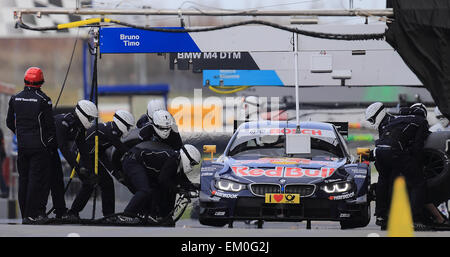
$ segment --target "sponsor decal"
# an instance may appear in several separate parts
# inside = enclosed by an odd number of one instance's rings
[[[296,128],[274,128],[270,129],[270,134],[284,135],[285,134],[297,134],[296,132]],[[317,129],[302,129],[301,132],[301,134],[311,135],[322,136],[323,134],[323,130]]]
[[[202,172],[213,171],[214,171],[218,168],[211,166],[205,166],[207,167],[202,167],[201,170]]]
[[[329,196],[328,200],[329,199],[330,200],[341,200],[348,199],[354,197],[355,193],[353,192],[350,193],[342,195],[334,196]]]
[[[241,129],[238,136],[265,135],[277,135],[298,134],[296,131],[296,128],[251,128],[247,129]],[[335,136],[332,130],[314,129],[301,129],[299,134],[309,135],[316,137],[326,137],[335,138]]]
[[[294,160],[271,160],[270,163],[275,164],[287,165],[292,164],[296,164],[298,163]]]
[[[226,212],[225,214],[225,211],[216,211],[214,214],[214,216],[225,216]]]
[[[281,203],[292,204],[296,204],[300,203],[300,195],[298,194],[265,194],[265,203]]]
[[[258,177],[260,176],[273,177],[319,177],[326,178],[331,176],[334,172],[336,168],[321,168],[320,170],[312,169],[308,169],[296,167],[276,167],[272,169],[264,169],[256,168],[252,169],[247,166],[231,166],[232,169],[235,175],[239,176],[248,177]]]
[[[224,198],[236,199],[238,195],[237,194],[233,194],[225,193],[219,191],[213,190],[211,193],[211,195],[219,197]]]
[[[261,159],[253,160],[239,160],[235,162],[238,164],[246,164],[250,163],[261,164],[273,164],[288,165],[293,164],[291,165],[298,164],[308,165],[313,164],[318,164],[326,166],[330,166],[330,164],[335,164],[334,160],[335,161],[339,160],[336,158],[331,158],[331,161],[317,161],[308,159],[298,158],[259,158]]]
[[[326,183],[330,183],[338,181],[339,181],[343,180],[339,178],[337,179],[329,179],[323,181]]]

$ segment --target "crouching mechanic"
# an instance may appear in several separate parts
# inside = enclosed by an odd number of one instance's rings
[[[81,158],[80,162],[81,167],[85,168],[89,174],[86,176],[79,176],[82,181],[82,186],[75,199],[68,213],[75,219],[79,218],[79,212],[82,211],[88,202],[97,182],[101,190],[102,208],[102,212],[105,217],[109,216],[115,213],[115,195],[114,184],[112,176],[113,170],[112,165],[106,156],[105,150],[114,145],[114,148],[122,154],[125,154],[129,149],[120,139],[126,136],[134,126],[135,121],[134,117],[130,112],[123,110],[119,110],[115,112],[112,122],[100,123],[98,125],[98,176],[96,176],[94,171],[95,163],[95,144],[96,126],[92,126],[87,130],[86,143],[89,150],[89,159]],[[111,217],[112,221],[116,218]]]
[[[55,121],[57,141],[58,147],[61,153],[71,167],[71,170],[74,169],[80,178],[87,173],[85,169],[80,167],[77,161],[77,151],[83,159],[85,158],[89,158],[89,151],[85,141],[85,134],[87,129],[91,126],[93,121],[98,115],[97,107],[93,102],[86,100],[79,100],[73,113],[59,114],[55,116]],[[62,217],[62,222],[69,222],[74,218],[69,214]],[[64,190],[63,185],[60,181],[53,187],[59,191]],[[59,207],[55,205],[55,210]]]
[[[379,132],[379,138],[375,142],[376,148],[370,152],[370,160],[375,160],[375,165],[379,173],[376,191],[376,205],[375,216],[377,216],[377,220],[376,224],[381,226],[382,230],[386,228],[388,214],[393,183],[397,176],[404,175],[409,191],[414,226],[416,230],[423,230],[428,228],[424,224],[424,216],[423,209],[425,205],[426,195],[425,179],[422,173],[421,164],[421,153],[423,149],[424,142],[428,134],[428,123],[426,119],[426,113],[421,115],[399,115],[395,116],[387,113],[383,103],[377,102],[370,105],[366,111],[366,120],[374,126]]]
[[[141,179],[148,177],[148,170],[153,171],[153,179],[151,179],[153,185],[161,185],[167,193],[161,193],[161,200],[162,206],[161,210],[162,216],[170,210],[167,206],[172,206],[176,195],[173,191],[174,176],[177,172],[179,164],[179,151],[183,147],[181,138],[178,132],[172,129],[176,126],[170,113],[164,110],[159,110],[154,113],[152,122],[140,129],[139,136],[144,142],[148,141],[161,144],[167,146],[164,148],[159,147],[148,151],[153,154],[144,154],[141,149],[134,147],[125,157],[123,161],[123,169],[126,177],[132,187],[135,195],[123,213],[130,215],[135,215],[144,209],[151,196],[151,186],[147,179]],[[183,158],[186,160],[191,159],[194,166],[200,159],[200,155],[195,147],[190,146],[181,151],[182,160],[184,154],[194,158]],[[183,173],[180,173],[181,180],[181,184],[192,185]],[[184,168],[186,171],[189,167],[185,162]],[[156,152],[160,152],[159,157],[155,158]],[[155,199],[160,199],[156,195]],[[192,155],[189,151],[193,151]],[[146,155],[146,158],[141,158]],[[164,149],[167,151],[160,151]]]
[[[147,147],[144,149],[137,146],[133,147],[125,156],[123,162],[123,169],[126,181],[130,186],[134,195],[124,210],[122,215],[118,216],[117,222],[127,224],[138,224],[142,221],[138,216],[143,216],[153,223],[160,221],[165,221],[159,225],[168,226],[175,226],[174,222],[169,215],[173,208],[175,203],[176,193],[176,187],[179,185],[183,188],[190,191],[198,190],[198,185],[193,184],[187,177],[186,173],[192,171],[193,166],[199,164],[201,156],[200,153],[194,146],[187,144],[183,146],[180,152],[174,150],[164,143],[156,142],[148,142]]]

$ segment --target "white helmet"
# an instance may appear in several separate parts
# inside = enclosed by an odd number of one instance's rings
[[[165,104],[162,100],[158,99],[153,99],[149,101],[147,107],[147,114],[151,121],[152,119],[153,121],[153,114],[157,111],[162,110],[166,110],[166,108]]]
[[[172,129],[173,124],[173,120],[174,120],[172,116],[168,111],[164,110],[160,110],[153,113],[153,121],[152,125],[157,135],[164,139],[168,138]]]
[[[383,104],[384,103],[379,102],[375,102],[368,107],[365,112],[365,117],[366,121],[367,121],[377,129],[383,119],[386,115],[386,113],[387,113]]]
[[[125,137],[134,126],[135,122],[135,118],[134,117],[130,112],[123,110],[117,110],[113,116],[113,120],[114,122],[122,133],[122,137]]]
[[[413,110],[413,114],[418,114],[414,111],[418,110],[418,111],[422,112],[422,113],[425,118],[427,117],[427,113],[426,106],[424,104],[420,103],[416,103],[412,105],[411,104],[410,109],[417,109],[415,110]]]
[[[436,116],[436,117],[444,129],[445,128],[449,125],[450,122],[449,119],[445,117],[439,109],[437,105],[434,110],[434,112]]]
[[[194,166],[199,164],[201,160],[201,155],[197,148],[194,146],[189,144],[185,144],[181,149],[180,154],[181,158],[181,162],[183,169],[184,172],[187,173],[192,171],[193,167]]]
[[[259,104],[259,102],[258,97],[254,96],[248,96],[244,98],[244,103],[250,104],[251,105],[258,106]]]
[[[98,117],[98,111],[96,106],[93,102],[86,100],[79,100],[77,104],[75,110],[75,112],[77,116],[85,128],[86,129],[87,129],[91,126],[93,121]]]

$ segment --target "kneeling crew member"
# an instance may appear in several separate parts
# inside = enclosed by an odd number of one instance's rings
[[[178,153],[182,146],[182,141],[179,134],[171,129],[174,127],[174,122],[171,114],[163,110],[155,112],[153,116],[153,123],[149,123],[145,127],[141,129],[139,135],[145,141],[159,142],[169,146],[165,148],[168,150],[161,153],[166,156],[164,160],[168,158],[171,159],[167,164],[158,158],[154,158],[153,163],[147,162],[146,166],[142,164],[142,149],[132,149],[131,154],[126,157],[123,163],[124,173],[128,177],[130,182],[135,189],[135,196],[127,207],[124,213],[135,214],[143,209],[151,194],[150,185],[147,181],[144,182],[140,179],[135,179],[133,178],[147,177],[146,167],[150,169],[155,169],[154,165],[162,165],[156,170],[170,170],[161,177],[163,185],[169,184],[166,180],[171,177],[171,174],[176,174],[176,170],[178,169],[178,163],[175,159],[179,158]],[[175,194],[173,193],[167,198],[171,199],[174,198]],[[168,166],[167,168],[163,168],[164,164]],[[147,157],[148,160],[153,158]],[[131,171],[135,174],[130,174]]]
[[[113,177],[110,175],[113,171],[112,165],[106,156],[105,150],[113,145],[122,155],[129,150],[127,146],[121,142],[121,138],[126,136],[134,126],[135,121],[134,117],[130,112],[123,110],[117,110],[113,117],[113,121],[105,123],[98,124],[98,139],[99,143],[98,148],[98,177],[94,173],[95,151],[95,142],[96,126],[91,126],[87,131],[86,143],[89,150],[90,159],[81,159],[79,164],[89,172],[89,177],[79,177],[82,181],[82,186],[75,199],[69,212],[72,215],[79,217],[79,212],[82,211],[88,202],[97,182],[101,189],[102,207],[102,212],[105,217],[115,213],[115,195]]]
[[[75,108],[74,113],[60,114],[55,116],[56,131],[58,147],[71,168],[75,170],[80,179],[87,176],[86,169],[80,167],[79,163],[77,161],[77,151],[80,155],[80,159],[89,159],[89,150],[85,141],[85,134],[87,129],[91,127],[94,120],[98,115],[97,107],[93,102],[86,100],[79,100]],[[75,221],[79,217],[69,212],[68,216],[62,217],[66,221]]]
[[[197,165],[200,161],[200,153],[193,145],[184,145],[180,153],[171,149],[169,146],[159,142],[148,142],[153,145],[144,149],[140,148],[139,145],[132,148],[123,159],[123,168],[126,179],[133,191],[134,195],[123,212],[126,217],[119,217],[120,220],[130,223],[137,223],[141,220],[137,218],[132,218],[140,214],[155,216],[157,215],[163,218],[167,216],[173,208],[176,194],[175,189],[178,184],[189,190],[194,190],[199,189],[186,177],[186,172],[190,172],[193,166]],[[165,221],[171,224],[168,225],[174,225],[170,219]],[[152,205],[152,199],[157,201]],[[156,207],[158,210],[149,209]]]

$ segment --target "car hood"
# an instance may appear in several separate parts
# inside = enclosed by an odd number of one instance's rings
[[[242,159],[236,159],[228,157],[224,160],[225,168],[219,175],[223,177],[246,183],[316,183],[332,177],[336,176],[337,170],[346,163],[346,159],[330,158],[330,160],[314,160],[299,158],[268,158]]]

